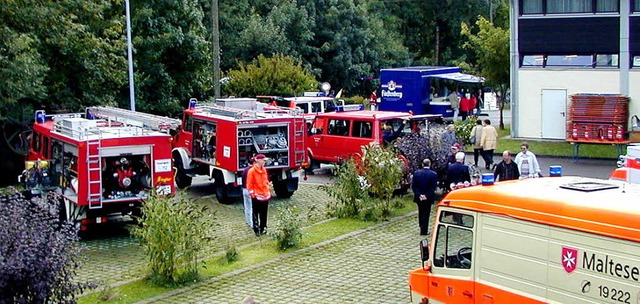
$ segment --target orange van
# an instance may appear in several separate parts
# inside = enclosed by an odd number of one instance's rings
[[[617,303],[636,304],[640,302],[640,185],[614,181],[575,177],[549,177],[545,178],[500,182],[487,186],[476,186],[452,191],[439,203],[430,240],[420,242],[422,267],[410,272],[408,280],[412,303],[519,303]]]

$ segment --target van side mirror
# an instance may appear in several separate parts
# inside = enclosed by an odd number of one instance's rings
[[[420,241],[420,253],[422,265],[422,268],[426,270],[425,267],[426,262],[429,260],[430,251],[429,248],[429,244],[427,239],[424,239]]]
[[[318,133],[318,129],[314,127],[310,128],[309,134],[312,135],[314,135]]]

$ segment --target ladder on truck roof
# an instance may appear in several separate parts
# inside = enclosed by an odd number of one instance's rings
[[[86,111],[87,115],[87,118],[97,118],[115,121],[134,126],[151,129],[159,131],[168,131],[177,129],[181,122],[180,120],[163,116],[139,112],[108,106],[97,106],[95,107],[88,107]]]
[[[253,118],[257,117],[256,112],[257,111],[228,107],[221,106],[210,104],[205,105],[197,105],[195,108],[197,112],[202,112],[215,115],[225,116],[237,119],[244,118]]]

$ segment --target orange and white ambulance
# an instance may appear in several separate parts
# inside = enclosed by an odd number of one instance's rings
[[[576,177],[550,177],[496,183],[492,185],[470,187],[452,191],[438,205],[434,226],[430,239],[421,241],[422,267],[411,272],[408,279],[412,303],[519,303],[615,303],[640,304],[640,185],[622,182]]]

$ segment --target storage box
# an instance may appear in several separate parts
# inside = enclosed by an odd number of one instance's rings
[[[629,132],[629,139],[631,143],[640,143],[640,131],[631,131],[633,132]]]

